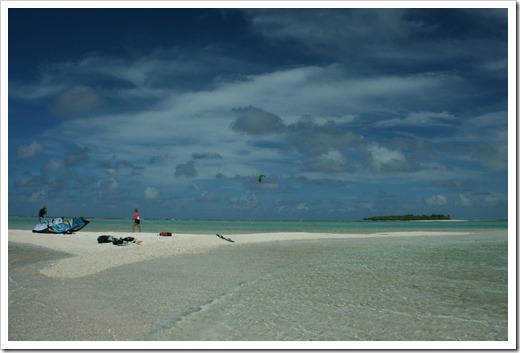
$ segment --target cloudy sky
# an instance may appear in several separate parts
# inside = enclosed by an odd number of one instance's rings
[[[136,206],[144,218],[209,219],[285,219],[354,220],[376,215],[442,213],[458,219],[495,219],[508,217],[508,9],[326,9],[238,9],[90,9],[10,8],[8,14],[8,214],[35,216],[42,205],[49,205],[49,216],[131,217]],[[257,181],[259,173],[267,175],[261,184]]]

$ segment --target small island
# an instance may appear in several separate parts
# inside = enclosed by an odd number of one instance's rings
[[[429,215],[416,215],[406,214],[408,215],[390,216],[376,216],[364,218],[363,221],[416,221],[431,220],[435,221],[440,220],[451,220],[450,215],[435,214]]]

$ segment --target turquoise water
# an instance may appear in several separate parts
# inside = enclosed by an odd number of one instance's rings
[[[143,219],[141,223],[142,231],[151,233],[162,232],[197,234],[211,234],[215,233],[234,234],[266,233],[279,232],[303,232],[326,233],[357,233],[364,234],[384,232],[417,231],[453,231],[499,229],[507,229],[508,221],[461,221],[441,222],[437,221],[411,222],[339,222],[303,221],[217,221],[195,220],[167,220]],[[129,219],[90,219],[90,223],[83,231],[108,232],[124,232],[132,230],[133,221]],[[20,217],[9,217],[8,222],[9,229],[32,230],[38,221],[36,218]]]
[[[301,241],[262,244],[241,247],[215,258],[208,254],[186,258],[173,258],[149,263],[149,268],[180,268],[188,266],[181,261],[189,261],[190,268],[197,273],[214,272],[217,265],[220,272],[232,274],[238,264],[245,271],[261,268],[264,273],[256,273],[247,280],[239,280],[222,292],[214,293],[199,305],[194,305],[180,314],[177,307],[165,305],[146,340],[187,341],[207,340],[224,341],[485,341],[503,341],[508,339],[508,289],[507,232],[478,232],[470,235],[396,238]],[[183,292],[173,287],[171,295],[176,296]],[[206,289],[212,288],[209,282]]]

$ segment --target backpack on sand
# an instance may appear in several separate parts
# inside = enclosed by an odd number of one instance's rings
[[[172,236],[172,233],[170,232],[163,232],[159,233],[159,236]]]

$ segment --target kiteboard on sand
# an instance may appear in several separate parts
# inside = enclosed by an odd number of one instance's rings
[[[230,242],[235,242],[231,239],[223,236],[224,235],[216,234],[216,236],[218,236],[220,238]]]

